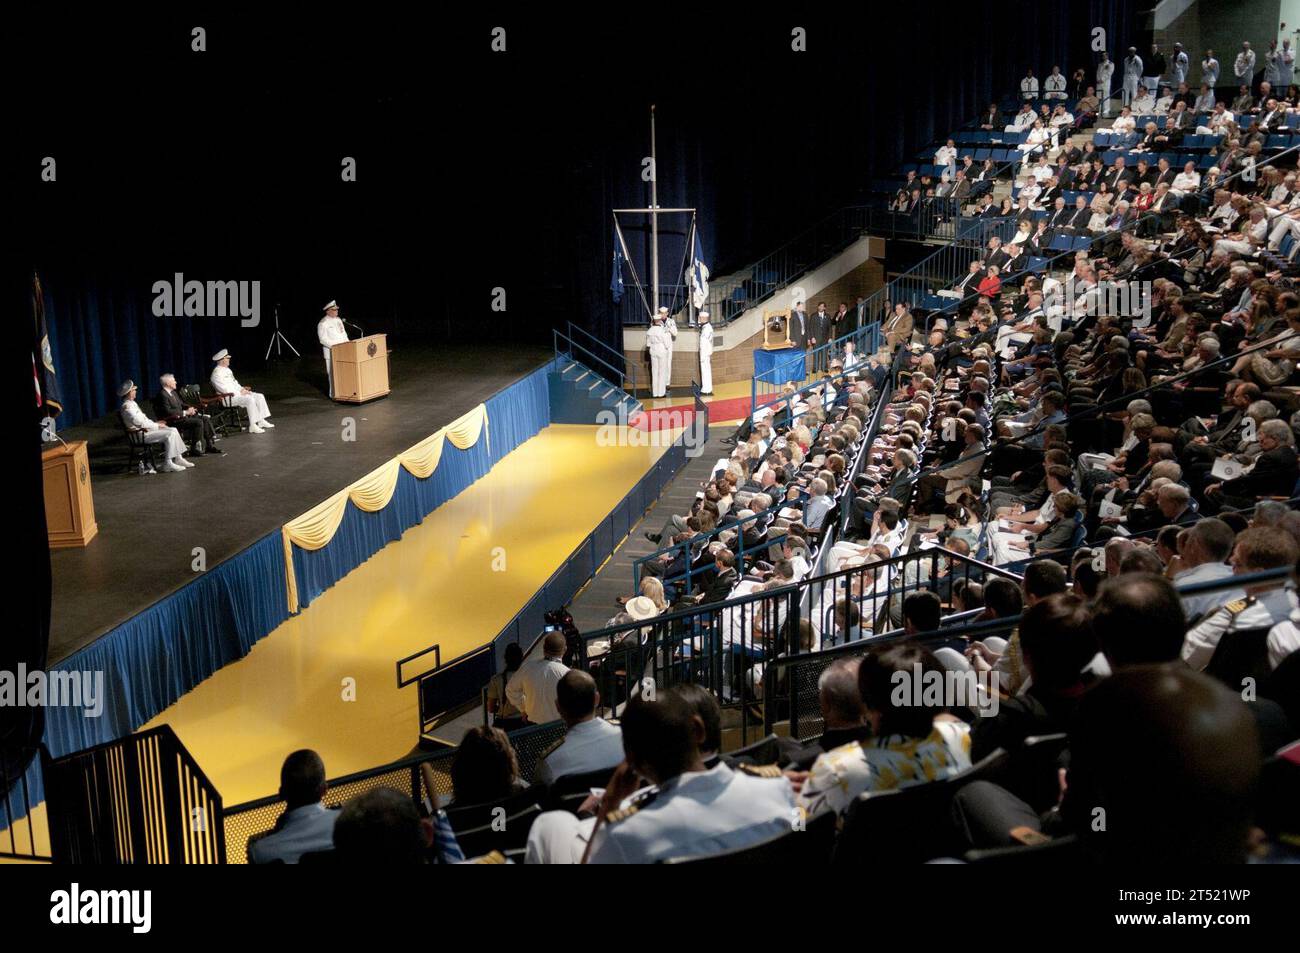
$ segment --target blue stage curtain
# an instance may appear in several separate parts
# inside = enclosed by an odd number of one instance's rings
[[[103,672],[104,682],[104,708],[100,717],[85,717],[81,709],[52,707],[48,710],[45,743],[56,757],[124,736],[140,727],[223,666],[245,656],[254,644],[288,619],[281,532],[277,530],[58,664],[54,671]]]
[[[314,551],[293,547],[293,559],[300,607],[304,607],[362,563],[441,506],[487,474],[493,465],[549,424],[549,398],[547,375],[553,368],[549,363],[487,400],[488,429],[476,445],[461,451],[447,442],[436,470],[424,481],[400,468],[393,498],[385,509],[369,514],[348,503],[339,529],[327,545]]]

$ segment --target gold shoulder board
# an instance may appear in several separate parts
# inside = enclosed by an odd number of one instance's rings
[[[627,807],[616,810],[606,815],[606,823],[616,823],[626,819],[639,811],[640,806],[635,804]]]
[[[472,859],[468,863],[475,864],[506,864],[507,860],[503,854],[498,851],[494,850],[486,854]]]
[[[758,765],[742,764],[738,766],[738,770],[745,774],[755,777],[770,778],[777,778],[782,777],[782,771],[778,765]]]
[[[1248,604],[1248,600],[1235,600],[1225,604],[1224,608],[1231,614],[1234,615],[1238,614],[1244,610]]]

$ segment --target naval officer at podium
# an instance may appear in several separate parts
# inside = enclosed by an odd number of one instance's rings
[[[324,315],[318,324],[318,340],[322,347],[329,385],[331,399],[334,395],[334,388],[331,355],[331,347],[349,340],[343,321],[339,316],[339,309],[335,300],[331,300],[323,309]]]

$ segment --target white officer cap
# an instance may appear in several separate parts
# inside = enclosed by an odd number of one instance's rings
[[[658,309],[658,313],[665,316],[669,314],[669,309],[666,307],[661,307]]]
[[[136,386],[132,380],[128,379],[121,384],[117,390],[117,396],[124,397]]]
[[[212,362],[219,362],[224,359],[232,356],[227,349],[222,349],[212,356]]]
[[[706,310],[699,311],[699,317],[703,319],[710,319],[710,312]]]
[[[322,310],[326,312],[332,309],[337,309],[338,307],[336,300],[332,300],[324,306]]]

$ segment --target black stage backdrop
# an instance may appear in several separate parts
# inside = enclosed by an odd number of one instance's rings
[[[608,290],[612,249],[611,207],[648,203],[640,162],[648,152],[648,106],[658,106],[660,204],[698,206],[706,256],[716,276],[761,256],[839,206],[862,200],[867,185],[1013,87],[1025,71],[1094,64],[1090,30],[1102,27],[1112,54],[1137,41],[1133,0],[999,4],[863,5],[816,18],[741,7],[729,15],[657,6],[650,24],[640,22],[640,6],[487,14],[480,23],[445,23],[417,13],[338,18],[304,5],[297,21],[167,13],[131,24],[109,14],[25,26],[17,38],[31,55],[29,104],[17,140],[33,181],[42,156],[56,157],[58,180],[28,190],[35,201],[21,218],[31,263],[42,275],[69,423],[95,418],[115,407],[114,384],[128,376],[153,388],[158,372],[205,379],[211,352],[227,346],[247,374],[261,367],[277,304],[286,335],[306,356],[319,360],[314,328],[322,303],[333,298],[367,331],[386,330],[393,348],[414,341],[550,341],[550,329],[571,319],[615,344],[619,330]],[[179,272],[188,279],[262,282],[262,323],[255,329],[217,318],[154,318],[151,285]],[[190,29],[206,26],[208,52],[190,51]],[[660,263],[664,282],[676,281],[679,249]],[[791,53],[791,29],[806,28],[808,53]],[[507,53],[489,50],[494,26],[506,27]],[[343,157],[357,159],[357,182],[339,180]],[[504,289],[506,311],[492,310],[496,288]]]

